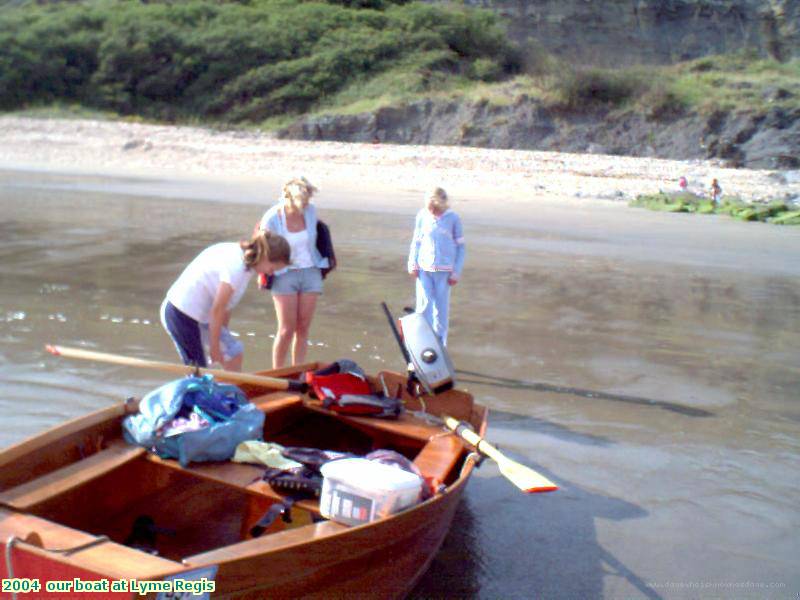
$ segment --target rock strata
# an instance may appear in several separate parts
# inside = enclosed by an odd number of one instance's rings
[[[671,159],[722,159],[731,166],[770,169],[795,169],[800,167],[800,109],[789,111],[776,108],[764,115],[747,112],[737,113],[715,112],[708,116],[694,114],[651,117],[632,111],[617,111],[598,109],[583,111],[559,111],[547,108],[535,100],[523,98],[512,105],[500,106],[479,102],[470,104],[427,99],[396,107],[381,108],[373,112],[343,116],[324,115],[303,118],[277,133],[280,138],[322,141],[371,142],[473,146],[505,149],[538,150],[653,157]]]

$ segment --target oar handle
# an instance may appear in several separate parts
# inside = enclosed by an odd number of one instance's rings
[[[444,420],[447,427],[478,450],[481,453],[497,461],[506,459],[507,458],[488,442],[473,431],[465,422],[457,420],[449,416],[445,416]]]
[[[198,374],[203,375],[208,374],[220,379],[236,383],[250,384],[277,390],[284,390],[306,392],[307,384],[289,381],[284,379],[237,372],[220,369],[198,368],[192,366],[165,362],[148,360],[126,356],[55,345],[46,345],[46,350],[56,356],[97,361],[134,367],[158,370],[184,375]]]

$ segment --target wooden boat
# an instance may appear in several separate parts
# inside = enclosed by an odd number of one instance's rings
[[[42,596],[64,598],[141,597],[142,582],[187,581],[205,574],[214,583],[213,598],[330,598],[361,596],[393,598],[406,596],[429,565],[450,528],[454,513],[474,466],[475,456],[460,436],[406,412],[396,420],[336,415],[307,395],[242,384],[247,396],[265,413],[264,439],[285,445],[323,448],[363,454],[377,448],[391,448],[412,460],[424,475],[442,482],[441,492],[412,508],[371,523],[351,527],[319,518],[319,501],[301,500],[292,507],[292,523],[277,522],[263,535],[253,539],[248,532],[258,517],[283,497],[260,479],[264,467],[227,462],[193,464],[184,469],[176,460],[165,460],[123,441],[120,421],[136,407],[129,402],[106,408],[64,424],[0,452],[0,539],[7,559],[0,562],[0,578],[10,580],[18,589],[5,588],[0,594],[5,599],[37,582]],[[425,400],[424,405],[404,392],[407,408],[451,415],[470,424],[482,436],[487,425],[487,410],[464,391],[451,390]],[[141,515],[151,515],[157,526],[174,530],[157,537],[158,556],[124,545],[136,518]],[[321,366],[315,363],[292,369],[262,372],[268,377],[290,378]],[[75,578],[82,584],[94,580],[102,593],[76,594]],[[406,381],[402,375],[381,373],[392,390]],[[60,582],[60,593],[44,594],[47,582]]]

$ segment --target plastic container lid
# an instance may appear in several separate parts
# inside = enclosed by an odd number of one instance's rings
[[[415,474],[396,467],[361,458],[348,458],[335,460],[326,463],[319,469],[324,477],[337,480],[373,490],[384,490],[388,492],[405,489],[418,488],[421,484],[421,478]]]

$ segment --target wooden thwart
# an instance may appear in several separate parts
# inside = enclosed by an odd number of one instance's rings
[[[198,463],[183,468],[179,462],[173,459],[164,459],[152,454],[148,454],[147,459],[152,462],[199,478],[218,483],[243,492],[262,496],[278,501],[284,500],[285,496],[275,491],[266,482],[259,480],[266,467],[262,466],[229,462]],[[315,500],[300,500],[294,505],[319,515],[319,503]]]
[[[148,453],[144,448],[129,445],[121,440],[106,448],[79,461],[66,466],[28,482],[17,486],[0,494],[0,503],[22,510],[27,510],[36,505],[75,488],[108,473],[121,466]]]

